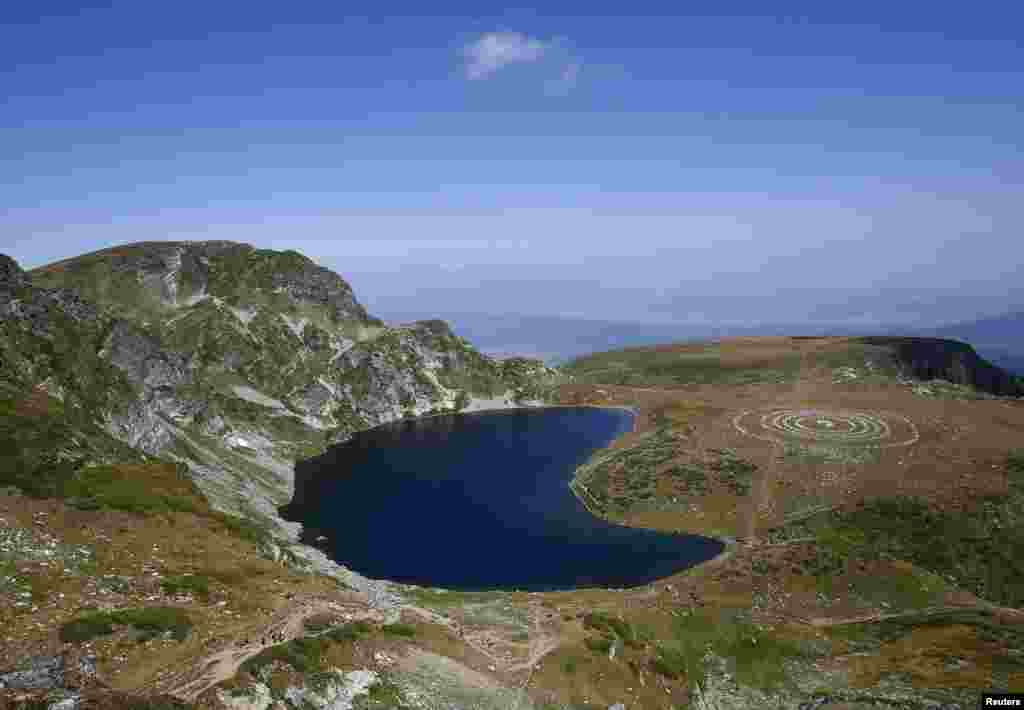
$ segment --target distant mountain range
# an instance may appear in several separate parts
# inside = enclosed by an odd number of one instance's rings
[[[502,314],[446,313],[445,317],[459,335],[467,339],[482,351],[492,356],[517,355],[539,358],[550,364],[557,364],[590,353],[628,347],[687,341],[696,341],[732,336],[775,335],[860,335],[880,334],[877,327],[854,327],[838,324],[783,323],[752,325],[723,325],[676,323],[650,323],[584,319],[556,316]],[[395,323],[423,319],[424,313],[383,313],[384,320]]]
[[[730,336],[775,335],[906,335],[954,338],[973,345],[981,356],[1004,368],[1024,377],[1024,310],[1002,316],[932,328],[815,323],[781,323],[756,325],[662,324],[593,320],[566,317],[504,314],[445,313],[455,331],[487,354],[497,357],[518,355],[541,359],[550,364],[559,364],[581,355],[620,348],[674,342],[704,340]],[[424,313],[389,313],[384,318],[397,322],[418,320],[428,316]]]

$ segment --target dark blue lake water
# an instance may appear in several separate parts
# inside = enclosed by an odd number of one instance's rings
[[[594,452],[633,427],[633,415],[623,410],[587,408],[551,408],[436,417],[395,423],[358,434],[352,441],[296,465],[296,498],[281,511],[286,519],[304,523],[303,541],[317,545],[339,563],[366,576],[414,584],[466,590],[500,589],[551,590],[584,587],[624,587],[641,585],[712,558],[724,549],[721,542],[698,536],[665,534],[611,524],[591,515],[568,487],[575,469]]]

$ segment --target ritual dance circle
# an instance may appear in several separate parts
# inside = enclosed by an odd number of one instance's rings
[[[904,416],[895,414],[813,409],[773,409],[761,412],[745,411],[735,416],[733,422],[736,429],[747,436],[778,443],[796,442],[810,442],[838,446],[864,446],[882,448],[910,445],[918,440],[919,434],[915,425]]]

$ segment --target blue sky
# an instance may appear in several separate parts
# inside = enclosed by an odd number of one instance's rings
[[[593,16],[594,4],[572,3],[484,16],[475,3],[451,3],[423,15],[421,4],[187,2],[9,3],[0,11],[0,248],[29,267],[118,243],[154,239],[232,239],[305,253],[349,278],[370,310],[443,316],[446,311],[545,313],[637,321],[738,322],[809,319],[858,322],[947,321],[1024,307],[1024,145],[1024,12],[1008,2],[959,6],[931,3],[686,3],[630,5],[631,14]]]

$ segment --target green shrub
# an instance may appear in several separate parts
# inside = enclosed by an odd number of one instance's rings
[[[1014,450],[1008,454],[1006,464],[1007,469],[1011,476],[1015,481],[1018,480],[1016,475],[1024,475],[1024,450]]]
[[[302,673],[310,673],[323,670],[321,661],[323,655],[329,644],[329,640],[319,637],[305,637],[269,647],[243,662],[239,668],[240,672],[245,672],[257,676],[262,668],[276,661],[289,665],[296,671]]]
[[[187,637],[193,624],[185,611],[174,607],[148,607],[105,612],[93,612],[82,615],[62,625],[59,632],[60,639],[65,642],[81,642],[114,632],[117,626],[130,626],[141,632],[139,640],[141,642],[168,631],[176,640],[181,641]]]
[[[702,680],[707,672],[707,659],[709,651],[731,664],[736,680],[742,684],[768,690],[785,682],[784,662],[788,658],[799,656],[803,653],[796,643],[774,637],[744,619],[740,610],[719,610],[713,613],[704,611],[677,617],[673,623],[673,639],[659,643],[650,667],[656,672],[667,677],[674,678],[684,675],[690,680]]]
[[[373,632],[373,627],[366,622],[360,621],[355,621],[332,629],[325,635],[333,641],[341,643],[353,642]]]
[[[251,520],[217,511],[211,511],[209,516],[221,523],[226,531],[257,546],[264,543],[271,537],[269,532],[263,527]]]
[[[572,655],[562,660],[561,665],[563,672],[569,675],[575,674],[578,668],[578,659]]]
[[[736,679],[743,684],[763,689],[777,688],[785,683],[786,678],[783,660],[799,656],[803,653],[797,644],[762,632],[756,626],[749,624],[738,624],[727,646],[721,649],[724,657],[731,659],[735,664]]]
[[[402,710],[407,707],[404,695],[399,687],[393,681],[382,679],[370,686],[367,694],[358,707],[363,708],[386,708],[390,710]]]
[[[819,539],[819,557],[826,558],[815,572],[825,574],[845,569],[849,561],[858,557],[900,559],[947,579],[979,596],[1003,605],[1017,607],[1024,603],[1024,497],[1017,486],[1012,486],[1010,495],[973,499],[965,509],[942,510],[921,499],[902,497],[865,500],[854,509],[826,512],[788,527],[784,530],[802,531]]]
[[[637,647],[642,646],[635,630],[628,622],[611,616],[599,611],[586,614],[583,621],[585,627],[605,633],[612,634],[631,647]]]
[[[674,679],[692,672],[697,668],[703,668],[703,663],[700,657],[692,657],[683,650],[669,646],[659,646],[654,657],[651,661],[651,668],[654,672],[667,678]]]
[[[99,636],[114,633],[115,627],[109,613],[98,612],[80,616],[62,625],[59,632],[60,640],[65,643],[84,642]]]
[[[384,624],[381,628],[381,633],[388,635],[410,638],[417,635],[417,629],[412,625],[401,623]]]
[[[710,468],[716,472],[720,480],[731,489],[734,495],[741,496],[746,496],[750,494],[753,474],[757,469],[756,465],[739,457],[732,449],[710,449],[709,453],[716,454],[719,458],[710,464]]]
[[[679,480],[685,483],[688,494],[695,495],[703,495],[708,491],[707,480],[707,476],[703,466],[698,464],[686,463],[677,464],[667,471],[666,475]]]
[[[141,631],[147,632],[147,638],[166,632],[171,632],[172,637],[179,641],[185,640],[193,625],[185,610],[173,607],[151,607],[149,608],[130,609],[118,612],[112,612],[114,623],[118,623],[131,626]]]
[[[584,485],[592,503],[600,510],[625,510],[640,501],[648,501],[656,496],[656,479],[654,474],[656,467],[675,457],[677,443],[669,429],[663,429],[642,435],[636,444],[627,448],[598,452],[585,464],[577,470],[575,481]],[[624,477],[625,493],[612,494],[612,475]]]
[[[209,598],[210,590],[209,585],[210,581],[208,577],[204,575],[184,575],[180,576],[170,577],[161,581],[161,587],[163,592],[168,595],[189,594],[205,600]]]

